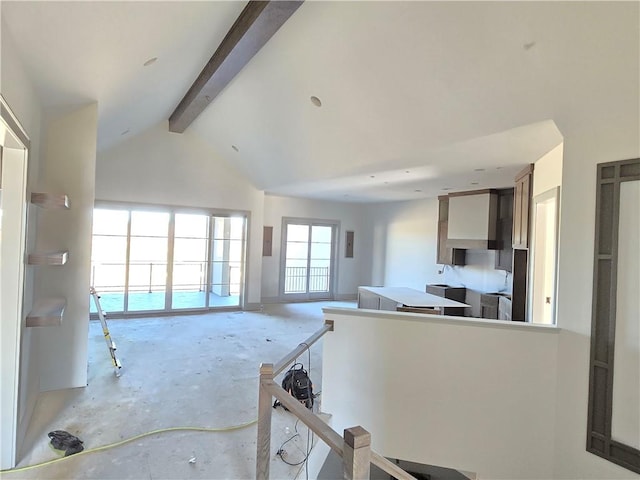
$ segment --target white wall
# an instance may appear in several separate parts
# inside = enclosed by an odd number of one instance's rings
[[[264,214],[264,225],[273,226],[272,257],[262,257],[262,295],[264,301],[276,301],[278,296],[280,260],[282,235],[282,218],[287,217],[332,220],[340,222],[340,230],[338,234],[338,252],[337,267],[338,279],[335,293],[336,299],[347,298],[355,298],[358,286],[370,282],[371,254],[370,230],[364,216],[364,208],[361,204],[299,199],[269,195],[265,197]],[[354,231],[354,258],[345,258],[345,231]],[[261,249],[258,254],[263,254]]]
[[[552,478],[553,468],[557,346],[559,332],[556,328],[495,321],[466,320],[435,316],[329,308],[324,310],[326,319],[334,320],[334,331],[324,336],[323,344],[322,411],[332,414],[332,428],[339,432],[348,427],[361,425],[372,433],[372,448],[382,455],[415,462],[476,472],[481,479]]]
[[[557,324],[564,332],[560,340],[557,372],[558,376],[558,392],[557,396],[555,478],[590,478],[595,479],[636,478],[640,476],[586,451],[589,357],[591,322],[596,182],[596,164],[603,162],[640,157],[640,120],[637,107],[640,102],[640,93],[637,87],[639,78],[632,79],[628,97],[624,104],[610,105],[617,121],[607,130],[590,129],[583,126],[559,125],[564,137],[563,176],[562,180],[559,260],[558,311]],[[637,62],[639,45],[635,45],[635,62]]]
[[[117,146],[98,154],[96,170],[96,199],[126,202],[225,209],[250,212],[247,267],[249,272],[246,299],[249,303],[260,303],[261,256],[263,201],[264,194],[252,186],[247,179],[231,167],[197,136],[188,130],[184,134],[169,133],[167,122],[162,123]]]
[[[69,249],[69,259],[64,266],[38,269],[36,275],[36,295],[41,298],[64,297],[67,301],[61,327],[44,328],[38,341],[41,357],[41,391],[86,386],[89,308],[88,288],[90,284],[91,236],[94,196],[98,105],[94,103],[54,118],[48,121],[43,162],[40,167],[39,191],[54,193],[66,193],[69,197],[71,206],[69,210],[54,209],[40,211],[37,232],[36,249],[45,252]]]
[[[534,165],[533,179],[532,198],[562,184],[563,150],[563,144],[561,143],[549,152],[536,161]]]
[[[27,190],[32,191],[37,181],[40,158],[40,147],[42,112],[41,102],[35,92],[32,81],[28,76],[18,54],[15,41],[10,35],[2,19],[0,47],[1,46],[0,91],[26,132],[30,140]],[[40,386],[39,355],[37,344],[37,331],[25,328],[24,315],[21,322],[20,364],[21,362],[18,431],[18,445],[22,442],[38,396]],[[28,309],[32,302],[34,286],[33,271],[27,268],[25,274],[24,302]],[[36,217],[30,217],[28,221],[30,230],[34,230]],[[31,251],[35,243],[34,238],[28,238],[27,250]],[[3,390],[10,386],[2,382]]]
[[[462,286],[483,292],[511,291],[511,278],[503,271],[494,269],[495,261],[495,252],[484,250],[466,250],[466,266],[445,266],[437,265],[437,235],[438,199],[421,200],[371,205],[366,207],[373,232],[372,259],[372,285],[403,286],[423,290],[428,283],[444,283],[453,286]]]
[[[436,262],[437,216],[437,199],[367,205],[367,209],[369,221],[373,230],[372,237],[373,241],[372,272],[371,285],[402,286],[423,290],[427,283],[439,283],[432,280],[438,278]]]
[[[495,269],[495,252],[488,250],[466,250],[466,266],[446,266],[442,269],[444,273],[434,282],[429,283],[443,283],[452,286],[464,287],[483,292],[505,292],[510,293],[512,289],[512,277],[511,273],[501,270]]]

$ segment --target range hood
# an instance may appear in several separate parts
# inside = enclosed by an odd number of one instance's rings
[[[497,233],[498,201],[498,191],[493,189],[452,193],[448,195],[449,199],[448,226],[447,247],[461,249],[498,249]]]

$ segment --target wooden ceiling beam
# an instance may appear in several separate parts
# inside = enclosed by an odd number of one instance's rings
[[[249,1],[225,37],[218,48],[169,118],[169,128],[171,132],[182,133],[231,81],[240,71],[299,7],[305,0],[285,1]]]

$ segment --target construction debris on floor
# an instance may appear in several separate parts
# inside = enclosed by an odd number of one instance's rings
[[[77,437],[63,430],[56,430],[48,433],[48,437],[50,438],[50,442],[54,449],[64,451],[66,456],[72,455],[80,452],[84,450],[83,441]]]

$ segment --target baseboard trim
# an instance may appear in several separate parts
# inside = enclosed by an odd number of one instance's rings
[[[320,299],[298,300],[300,299],[292,300],[284,300],[279,297],[264,297],[260,300],[262,304],[275,304],[296,303],[311,302],[334,301],[357,301],[357,293],[352,294],[342,294],[334,295],[334,298],[330,299]]]

